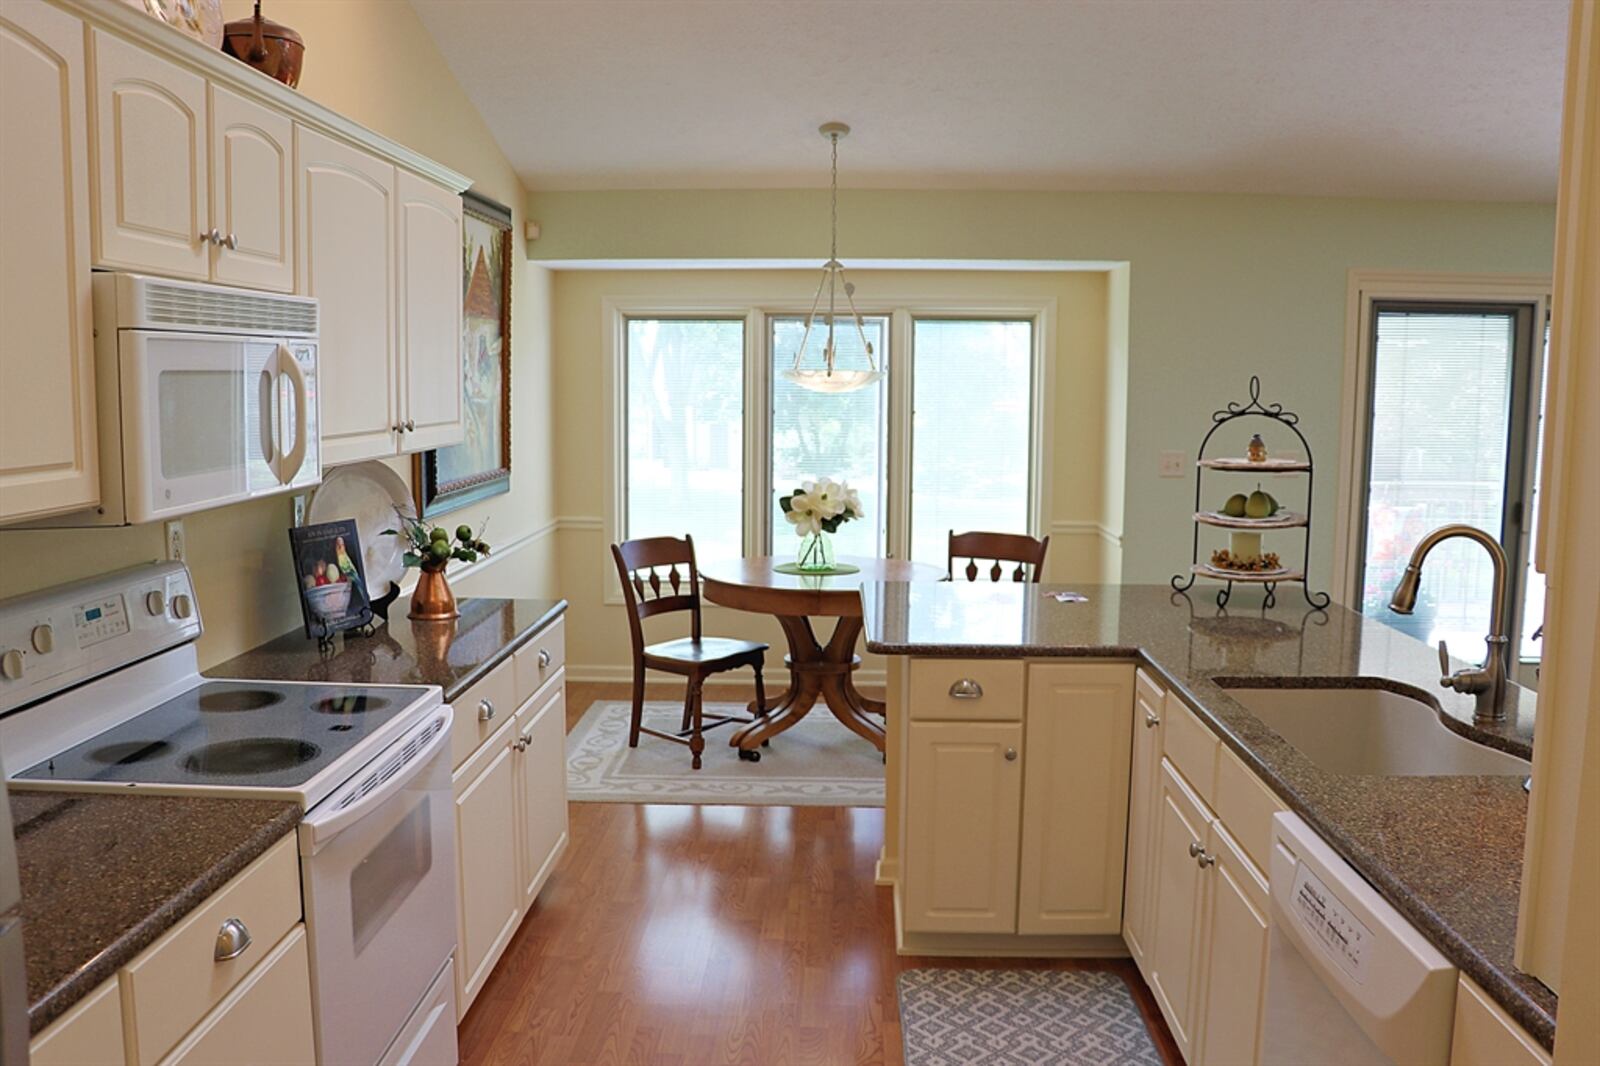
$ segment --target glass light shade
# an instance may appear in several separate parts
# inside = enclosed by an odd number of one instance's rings
[[[811,391],[826,393],[840,393],[853,391],[869,385],[881,379],[884,375],[879,370],[848,370],[820,368],[812,369],[791,368],[780,372],[783,378]]]

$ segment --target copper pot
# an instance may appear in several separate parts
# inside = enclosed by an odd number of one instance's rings
[[[443,570],[423,569],[411,597],[408,618],[419,621],[449,621],[460,617],[456,599],[448,584]]]
[[[231,21],[225,25],[222,50],[250,66],[291,87],[296,87],[300,77],[305,46],[302,37],[294,30],[262,17],[260,0],[256,0],[253,17]]]

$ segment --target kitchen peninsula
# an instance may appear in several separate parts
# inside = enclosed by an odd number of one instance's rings
[[[1009,583],[879,583],[862,587],[866,647],[889,658],[887,830],[879,881],[895,885],[897,937],[904,953],[1096,954],[1120,938],[1143,971],[1189,1060],[1223,1060],[1216,1047],[1203,1054],[1197,1041],[1256,1031],[1256,1025],[1205,1024],[1205,983],[1264,991],[1267,872],[1274,867],[1274,814],[1292,811],[1434,947],[1546,1049],[1553,1043],[1556,996],[1513,964],[1527,803],[1520,761],[1531,757],[1535,697],[1514,688],[1504,723],[1474,724],[1472,699],[1440,688],[1437,656],[1427,645],[1338,605],[1319,612],[1286,595],[1273,610],[1236,600],[1224,611],[1207,596],[1175,593],[1165,586],[1073,586],[1087,601],[1062,601],[1063,587]],[[1468,768],[1350,772],[1337,761],[1372,754],[1320,748],[1276,718],[1312,755],[1286,740],[1250,709],[1288,691],[1325,718],[1379,699],[1394,699],[1437,736],[1423,747],[1463,747]],[[1195,948],[1211,913],[1199,879],[1213,865],[1260,923],[1260,966],[1252,973],[1217,973]],[[1193,888],[1192,919],[1152,929],[1165,896]],[[1158,850],[1174,825],[1181,836],[1176,873]]]

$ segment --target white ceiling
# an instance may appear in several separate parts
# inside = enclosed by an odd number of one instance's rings
[[[1548,201],[1554,196],[1568,0],[412,0],[424,23],[526,184],[533,189],[808,187],[827,184],[828,150],[815,127],[836,118],[855,127],[841,147],[841,183],[852,187],[1149,190]]]

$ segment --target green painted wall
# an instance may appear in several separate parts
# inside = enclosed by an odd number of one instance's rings
[[[856,259],[1075,260],[1126,261],[1130,266],[1123,576],[1128,581],[1162,581],[1188,558],[1193,484],[1155,476],[1160,450],[1194,451],[1212,410],[1242,394],[1251,373],[1261,374],[1269,397],[1299,412],[1322,471],[1316,501],[1319,519],[1311,561],[1312,577],[1324,582],[1331,566],[1347,271],[1351,268],[1486,273],[1547,273],[1553,257],[1553,205],[1359,200],[1228,195],[846,190],[840,201],[841,258]],[[554,267],[573,259],[720,259],[825,257],[828,201],[823,190],[642,191],[533,193],[527,215],[542,227],[529,256]]]

